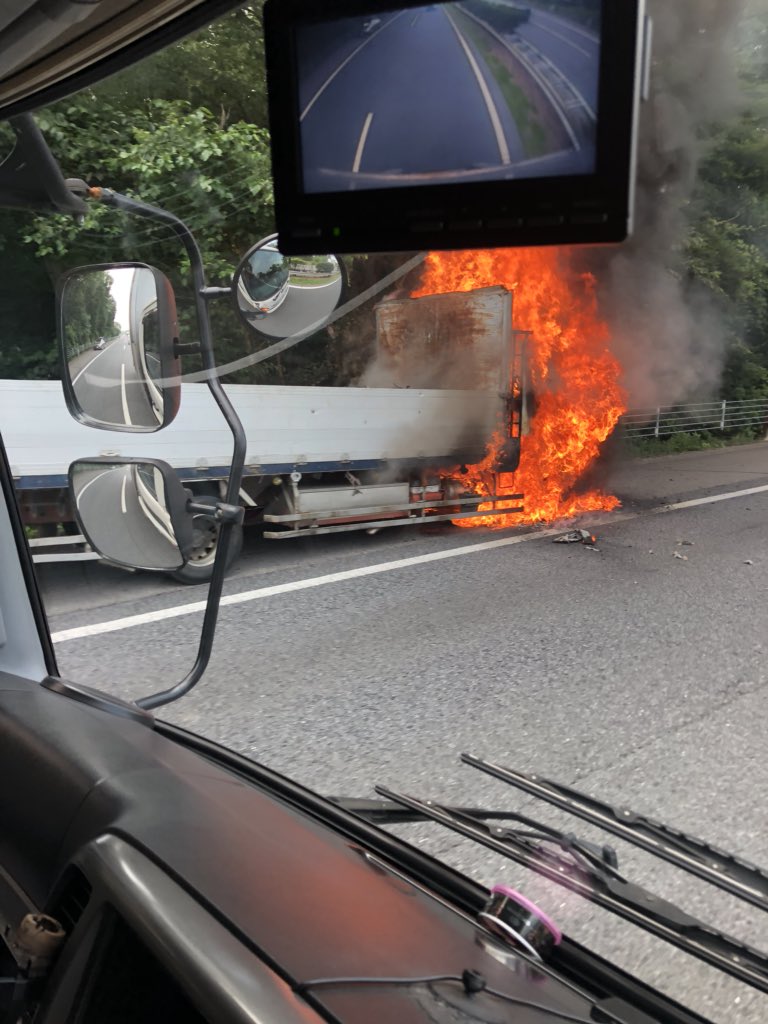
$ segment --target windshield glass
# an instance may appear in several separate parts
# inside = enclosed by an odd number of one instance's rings
[[[347,255],[288,260],[267,246],[238,278],[258,309],[241,316],[234,293],[208,302],[218,372],[245,427],[248,456],[211,667],[192,693],[157,713],[327,793],[371,797],[375,783],[455,805],[527,808],[519,795],[458,761],[464,751],[571,786],[680,828],[760,864],[768,863],[764,810],[768,611],[768,18],[764,3],[653,3],[655,46],[650,98],[641,116],[636,231],[624,246]],[[232,456],[232,436],[208,391],[189,258],[169,226],[94,202],[83,219],[0,209],[0,422],[63,676],[132,701],[175,684],[193,664],[220,523],[199,506],[222,499]],[[246,4],[160,54],[35,114],[64,173],[159,206],[184,219],[201,248],[208,286],[226,290],[247,251],[275,232],[260,3]],[[768,1001],[566,891],[426,824],[404,834],[488,885],[506,883],[529,895],[569,934],[717,1022],[763,1024]],[[172,467],[194,501],[192,554],[183,569],[135,572],[101,559],[83,538],[65,478],[71,461],[101,456],[161,460]],[[531,66],[575,68],[594,44],[594,3],[529,0],[506,40]],[[128,385],[144,380],[152,430],[162,423],[171,374],[160,357],[167,332],[180,353],[180,408],[170,425],[151,434],[96,430],[70,418],[55,345],[59,326],[74,353],[74,393],[112,388],[121,423],[140,423]],[[617,841],[624,874],[759,947],[768,945],[765,921]],[[470,0],[444,38],[462,37],[491,98],[534,150],[541,126],[523,85],[503,91],[494,75],[494,46],[481,14],[490,0]],[[150,464],[111,480],[107,534],[128,515],[124,486],[133,486],[138,514],[132,535],[177,552],[161,474]],[[114,264],[144,264],[168,276],[176,311],[159,288],[133,312]],[[389,22],[343,25],[345,50],[375,59]],[[67,322],[57,326],[56,281],[77,267],[103,268],[73,289]],[[376,153],[383,108],[361,110],[359,143]],[[590,827],[537,807],[555,825],[605,843]],[[396,63],[390,77],[417,102],[416,84],[400,81]]]

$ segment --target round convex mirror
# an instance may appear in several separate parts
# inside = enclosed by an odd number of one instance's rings
[[[277,247],[276,236],[273,235],[254,246],[242,260],[234,276],[232,288],[237,311],[250,328],[270,338],[282,338],[311,333],[323,327],[340,301],[343,282],[340,261],[333,255],[297,257],[285,257]]]

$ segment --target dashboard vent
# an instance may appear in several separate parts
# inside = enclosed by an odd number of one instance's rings
[[[59,921],[67,934],[71,934],[82,915],[90,898],[92,890],[91,886],[84,874],[78,868],[70,867],[67,872],[59,889],[56,897],[47,913]]]

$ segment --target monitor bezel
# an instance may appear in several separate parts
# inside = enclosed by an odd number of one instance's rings
[[[499,181],[468,182],[315,193],[304,191],[299,104],[296,33],[298,25],[427,6],[422,0],[266,0],[264,18],[277,229],[281,251],[290,254],[333,252],[400,251],[550,244],[582,244],[623,241],[631,231],[638,107],[643,71],[643,34],[644,0],[603,0],[597,115],[596,162],[594,174]]]

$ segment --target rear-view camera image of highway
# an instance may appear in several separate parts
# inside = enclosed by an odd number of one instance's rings
[[[448,183],[587,174],[594,173],[602,0],[532,0],[522,3],[499,0],[462,0],[300,26],[297,38],[302,159],[305,191],[309,193]]]

